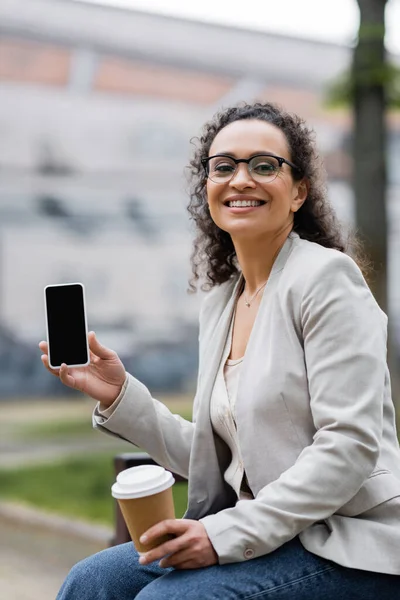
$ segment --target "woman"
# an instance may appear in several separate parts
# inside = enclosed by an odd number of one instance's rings
[[[147,539],[168,532],[177,537],[140,557],[131,543],[104,551],[75,565],[59,592],[58,600],[197,599],[259,599],[400,599],[400,459],[386,358],[386,318],[377,305],[355,261],[347,255],[333,211],[326,200],[312,134],[299,117],[287,114],[274,105],[257,103],[230,108],[216,115],[206,126],[191,164],[193,189],[189,209],[198,229],[192,260],[194,275],[192,287],[201,275],[210,289],[200,313],[200,363],[193,424],[171,414],[165,406],[152,398],[146,387],[126,372],[115,353],[103,347],[90,332],[91,365],[83,369],[69,369],[64,364],[56,374],[65,385],[78,389],[98,400],[94,415],[95,427],[121,437],[147,450],[158,463],[189,478],[189,503],[185,519],[164,521],[147,531]],[[47,344],[41,341],[43,363],[48,367]]]

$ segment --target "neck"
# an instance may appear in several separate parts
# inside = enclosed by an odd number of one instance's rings
[[[268,280],[270,274],[277,255],[284,244],[291,230],[286,229],[269,237],[264,236],[259,239],[243,240],[236,240],[232,237],[238,261],[244,277],[246,294],[251,297],[257,290],[261,286]]]

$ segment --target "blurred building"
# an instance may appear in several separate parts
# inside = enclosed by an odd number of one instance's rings
[[[36,344],[44,336],[43,287],[51,282],[82,281],[86,287],[90,329],[95,329],[103,342],[134,361],[135,373],[151,382],[156,370],[167,378],[158,382],[161,387],[180,387],[196,373],[197,314],[201,295],[186,295],[192,232],[186,210],[187,199],[185,171],[192,149],[190,141],[217,109],[242,100],[273,100],[307,119],[314,126],[328,172],[331,199],[344,222],[353,222],[353,199],[349,183],[351,119],[347,111],[328,109],[325,100],[328,84],[348,67],[352,53],[345,47],[235,28],[63,0],[1,0],[0,7],[0,327],[0,397],[22,388],[25,392],[46,391]],[[392,120],[390,146],[390,300],[392,307],[400,307],[400,176],[394,165],[400,161],[400,121]],[[15,377],[15,364],[27,374],[23,382]],[[400,313],[394,314],[400,336]]]

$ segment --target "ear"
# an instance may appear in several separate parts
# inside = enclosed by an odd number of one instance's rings
[[[304,178],[296,183],[294,187],[294,196],[292,200],[291,207],[292,212],[297,212],[301,207],[307,198],[309,191],[309,183],[308,179]]]

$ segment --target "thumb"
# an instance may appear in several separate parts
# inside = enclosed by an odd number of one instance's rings
[[[97,356],[102,359],[109,359],[114,358],[115,354],[114,351],[111,350],[102,345],[98,340],[94,332],[92,330],[88,335],[89,347],[92,352]]]

